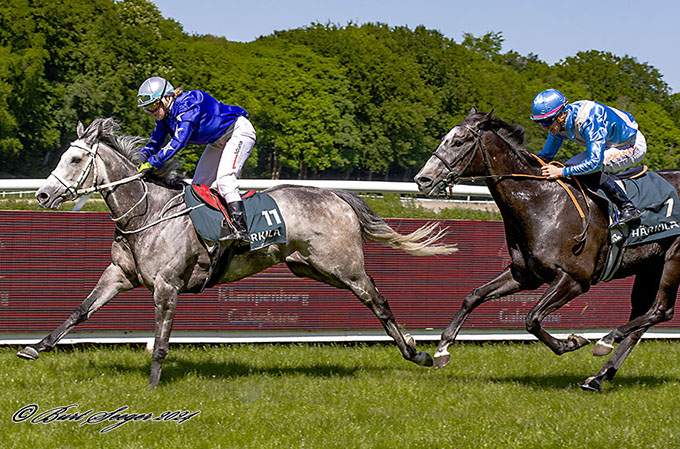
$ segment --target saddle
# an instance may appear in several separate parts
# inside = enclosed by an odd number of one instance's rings
[[[231,224],[224,201],[221,196],[212,191],[207,185],[186,185],[184,192],[184,200],[186,205],[190,210],[189,214],[195,229],[209,253],[211,260],[210,272],[201,290],[215,286],[233,256],[239,254],[263,248],[273,244],[286,242],[286,225],[278,206],[272,197],[265,193],[250,191],[241,196],[245,206],[248,229],[251,242],[249,247],[237,247],[221,245],[217,242],[223,232],[232,232]]]
[[[643,214],[639,224],[632,226],[615,227],[610,230],[610,246],[605,267],[599,280],[605,282],[611,280],[620,266],[624,249],[628,247],[647,243],[680,234],[680,208],[674,205],[680,205],[677,190],[657,173],[648,171],[646,166],[641,166],[616,175],[617,181],[626,193],[631,201]],[[602,191],[593,191],[592,185],[588,185],[588,190],[600,200],[607,202],[610,222],[614,222],[614,207]]]
[[[208,207],[214,210],[222,213],[223,219],[221,223],[221,234],[232,232],[234,231],[225,201],[223,197],[212,190],[209,186],[200,184],[193,184],[190,186],[192,195]],[[248,196],[252,195],[255,192],[251,190],[245,195]]]

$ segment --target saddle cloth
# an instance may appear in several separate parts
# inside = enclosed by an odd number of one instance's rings
[[[608,281],[612,279],[620,265],[624,248],[646,243],[680,234],[680,206],[678,194],[675,188],[658,174],[654,172],[644,172],[639,176],[616,181],[626,192],[629,198],[637,208],[641,210],[642,216],[640,223],[622,228],[615,227],[610,230],[610,237],[611,245],[604,270],[600,277],[600,281]],[[610,221],[613,223],[615,214],[614,206],[609,202]],[[604,193],[600,191],[598,195],[605,198]]]
[[[286,242],[286,225],[278,206],[271,196],[265,193],[251,191],[242,196],[246,211],[246,215],[249,235],[251,239],[250,250],[256,250],[273,244]],[[189,212],[190,217],[199,236],[208,241],[216,242],[221,234],[221,226],[229,226],[224,222],[227,217],[223,214],[224,206],[214,202],[220,199],[214,199],[209,205],[197,197],[191,186],[187,185],[184,191],[184,200],[188,208],[197,207]],[[200,186],[197,190],[202,193],[206,192],[206,188]],[[206,195],[202,194],[201,199]]]
[[[631,246],[649,242],[680,234],[680,201],[676,189],[656,172],[647,172],[643,176],[623,181],[623,186],[628,196],[635,206],[642,211],[641,225],[632,227],[624,245]]]

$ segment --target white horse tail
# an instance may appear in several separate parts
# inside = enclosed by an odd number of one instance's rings
[[[354,194],[343,190],[331,189],[333,193],[350,205],[355,212],[359,220],[363,237],[403,251],[411,255],[424,256],[442,254],[450,254],[457,251],[456,245],[437,244],[447,233],[447,228],[441,229],[437,222],[431,222],[406,235],[399,233],[392,228],[368,206],[366,202]]]

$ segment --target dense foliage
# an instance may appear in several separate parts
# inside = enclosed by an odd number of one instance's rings
[[[41,177],[48,173],[66,144],[74,138],[77,120],[88,123],[94,118],[112,116],[121,121],[125,134],[149,135],[154,122],[135,106],[136,87],[148,76],[159,75],[186,89],[203,89],[228,104],[237,104],[248,110],[258,132],[258,140],[244,175],[254,177],[410,180],[436,146],[440,137],[465,116],[472,105],[495,112],[504,120],[527,127],[527,147],[538,152],[545,136],[543,130],[528,120],[532,97],[543,88],[558,87],[571,99],[594,99],[631,112],[644,130],[650,149],[646,162],[653,168],[676,167],[680,150],[680,94],[672,94],[658,70],[631,57],[596,51],[581,52],[550,66],[533,55],[521,55],[513,51],[503,53],[501,32],[477,37],[467,34],[460,44],[429,28],[391,27],[385,24],[312,24],[305,28],[278,32],[244,44],[212,36],[187,35],[176,21],[163,18],[156,5],[146,0],[7,0],[0,11],[0,176]],[[188,148],[181,155],[186,171],[191,174],[202,148]],[[564,155],[574,154],[576,147],[570,145]]]

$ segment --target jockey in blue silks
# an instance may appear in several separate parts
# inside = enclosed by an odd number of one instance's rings
[[[638,130],[638,126],[631,114],[591,101],[577,101],[570,104],[562,93],[554,89],[548,89],[538,94],[534,99],[531,118],[550,131],[542,151],[537,154],[546,159],[553,159],[565,139],[569,139],[586,148],[583,152],[568,160],[565,167],[547,165],[542,168],[542,174],[551,180],[566,176],[578,176],[601,172],[600,187],[619,210],[617,225],[623,225],[640,219],[641,213],[632,203],[626,194],[609,174],[624,170],[640,163],[646,153],[647,148],[645,136]]]
[[[138,105],[156,119],[156,125],[147,144],[141,151],[146,160],[140,167],[139,172],[154,168],[159,169],[188,144],[207,145],[197,165],[192,183],[207,185],[216,190],[226,200],[230,216],[236,232],[220,238],[220,242],[226,244],[233,242],[245,244],[249,242],[245,210],[238,188],[237,178],[255,143],[256,134],[245,110],[238,106],[232,106],[221,103],[205,92],[198,90],[184,92],[180,89],[176,89],[165,79],[158,77],[151,77],[144,81],[138,92]]]

